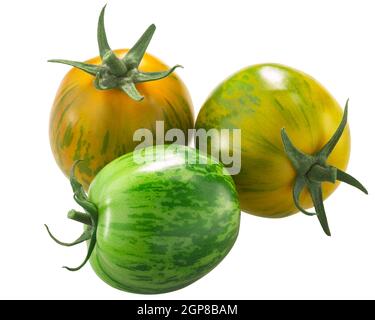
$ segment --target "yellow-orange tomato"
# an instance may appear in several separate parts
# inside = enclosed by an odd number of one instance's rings
[[[174,128],[179,128],[187,135],[187,130],[193,127],[193,109],[191,99],[185,86],[179,77],[174,73],[163,79],[155,81],[141,83],[137,84],[137,88],[144,97],[143,101],[135,101],[122,91],[118,89],[98,90],[94,85],[95,77],[78,69],[72,69],[67,73],[59,88],[51,111],[49,132],[52,151],[61,170],[68,176],[73,164],[77,160],[83,160],[77,168],[77,178],[86,190],[96,174],[101,168],[112,160],[125,153],[133,151],[139,142],[133,140],[133,134],[137,129],[144,128],[151,130],[155,136],[155,121],[164,121],[165,131]],[[146,52],[139,67],[140,71],[151,72],[169,69],[166,65]],[[101,58],[97,57],[88,61],[88,64],[97,65],[101,64]],[[114,53],[121,59],[129,50],[118,50]]]

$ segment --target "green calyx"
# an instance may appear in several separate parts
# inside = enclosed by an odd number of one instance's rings
[[[357,180],[353,177],[337,168],[329,165],[326,163],[329,156],[332,152],[342,135],[347,124],[348,106],[348,100],[345,106],[344,115],[338,128],[334,134],[324,147],[318,152],[313,155],[306,154],[297,149],[292,143],[286,132],[285,127],[281,131],[281,135],[285,151],[297,173],[297,177],[293,189],[293,197],[296,207],[303,213],[310,216],[317,216],[324,231],[329,236],[331,235],[323,203],[322,184],[324,182],[335,183],[337,180],[352,185],[368,195],[366,188]],[[301,193],[306,186],[310,194],[316,211],[317,212],[311,213],[305,210],[300,204],[299,200]]]
[[[98,219],[98,213],[96,205],[94,203],[90,202],[82,186],[76,179],[74,174],[75,168],[80,161],[77,161],[73,166],[70,177],[70,181],[74,194],[74,199],[84,210],[84,212],[74,211],[76,210],[70,210],[68,213],[68,218],[77,221],[86,225],[85,230],[78,239],[70,243],[63,242],[58,240],[50,231],[47,225],[45,226],[50,237],[57,243],[63,246],[67,246],[68,247],[76,245],[86,241],[90,240],[88,248],[87,254],[84,260],[78,267],[72,268],[63,266],[70,271],[77,271],[83,267],[89,259],[95,247],[96,243],[96,234]]]
[[[94,65],[75,61],[56,59],[48,61],[51,62],[66,64],[77,68],[95,77],[94,83],[96,88],[100,90],[105,90],[118,88],[123,91],[131,98],[137,101],[143,100],[143,96],[139,93],[135,85],[137,83],[159,80],[169,76],[176,68],[181,66],[177,65],[169,70],[157,72],[142,72],[138,70],[140,64],[155,31],[156,27],[152,24],[148,28],[134,46],[129,50],[125,56],[121,59],[111,50],[107,40],[104,24],[105,6],[102,10],[99,18],[97,34],[99,50],[102,61],[102,65]]]

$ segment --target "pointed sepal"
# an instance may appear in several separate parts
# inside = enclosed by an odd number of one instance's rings
[[[49,227],[46,224],[44,225],[49,235],[57,244],[68,247],[74,246],[81,243],[91,239],[92,236],[91,231],[87,230],[85,230],[81,236],[74,241],[69,243],[58,240],[50,231]]]
[[[326,215],[325,209],[323,203],[323,199],[321,185],[320,183],[308,182],[307,185],[308,188],[313,201],[317,216],[320,223],[324,231],[327,236],[331,236],[331,234]]]
[[[366,194],[368,194],[368,192],[366,188],[356,179],[347,173],[339,169],[335,169],[337,170],[337,180],[348,184],[360,190]]]
[[[134,79],[134,83],[146,82],[151,81],[159,80],[167,77],[177,69],[177,68],[182,67],[181,65],[177,65],[172,68],[166,71],[156,72],[140,72],[135,75],[133,81]]]
[[[81,269],[89,260],[94,249],[96,244],[96,229],[94,233],[93,231],[90,240],[90,242],[86,256],[83,262],[77,267],[72,268],[72,267],[63,266],[63,268],[64,268],[70,271],[77,271]]]
[[[107,52],[112,51],[108,43],[108,42],[105,29],[104,19],[106,7],[108,5],[105,5],[102,9],[99,17],[97,31],[97,38],[99,50],[100,57],[103,59]]]
[[[282,128],[281,132],[281,136],[285,151],[294,168],[298,171],[304,170],[302,171],[304,171],[309,167],[310,167],[312,163],[310,157],[299,150],[295,147],[288,135],[285,128]]]
[[[349,98],[346,102],[343,116],[341,121],[335,133],[334,134],[324,147],[321,149],[317,155],[321,157],[325,160],[327,159],[332,152],[335,147],[340,139],[342,135],[347,123],[348,112],[348,108]]]
[[[149,44],[153,36],[156,29],[156,25],[152,24],[147,29],[132,48],[131,48],[122,60],[126,63],[125,64],[129,69],[138,68],[141,62]]]
[[[295,206],[304,214],[308,216],[314,216],[317,214],[314,212],[309,212],[302,207],[300,203],[300,196],[306,184],[305,178],[301,176],[300,176],[298,177],[297,177],[293,190],[293,198]]]
[[[95,205],[95,204],[88,200],[88,199],[83,187],[78,181],[75,176],[75,172],[76,168],[81,161],[82,163],[82,160],[77,160],[73,165],[70,175],[70,183],[74,194],[73,195],[74,200],[90,214],[91,219],[96,220],[97,216],[97,209]],[[95,224],[95,221],[93,221],[93,224]]]
[[[133,82],[129,82],[129,83],[124,84],[121,88],[129,97],[136,101],[140,101],[144,99],[144,97],[140,94],[135,85]]]
[[[96,76],[100,71],[102,68],[101,66],[84,63],[75,61],[58,59],[50,59],[52,60],[48,60],[48,62],[55,63],[59,63],[68,65],[79,69],[91,75]]]

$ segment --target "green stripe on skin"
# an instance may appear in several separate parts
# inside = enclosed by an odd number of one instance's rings
[[[147,154],[149,160],[165,151],[167,160],[147,162],[143,165],[135,163],[131,153],[114,160],[100,172],[91,184],[88,197],[84,196],[82,187],[75,180],[71,178],[72,187],[80,205],[86,207],[83,215],[75,214],[76,220],[83,222],[87,217],[86,212],[98,213],[95,236],[89,242],[88,256],[91,250],[90,262],[96,273],[109,284],[121,290],[140,293],[160,293],[172,291],[183,287],[199,279],[215,267],[229,252],[238,235],[240,214],[237,192],[231,176],[224,174],[225,168],[211,157],[207,158],[207,165],[187,164],[184,157],[186,153],[199,161],[206,157],[194,149],[182,146],[175,146],[172,151],[169,146],[162,145],[144,149],[153,151]],[[74,271],[83,266],[68,269]],[[161,165],[160,169],[150,167]]]

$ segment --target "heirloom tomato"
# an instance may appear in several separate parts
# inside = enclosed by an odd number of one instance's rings
[[[86,190],[96,174],[104,165],[121,155],[132,151],[139,142],[133,140],[133,134],[138,129],[150,129],[155,138],[156,121],[163,121],[165,132],[173,128],[181,129],[187,136],[187,130],[193,127],[193,109],[191,99],[186,87],[178,76],[172,72],[176,67],[169,69],[162,61],[145,52],[155,30],[155,26],[151,25],[137,42],[131,50],[127,49],[112,51],[108,44],[104,27],[104,7],[99,18],[98,31],[98,40],[100,56],[83,63],[64,60],[49,60],[53,62],[68,64],[74,67],[64,78],[57,93],[50,116],[49,134],[51,147],[57,163],[63,172],[68,176],[71,167],[76,160],[83,160],[78,169],[77,178]]]
[[[204,104],[197,118],[196,129],[241,129],[241,170],[234,178],[239,194],[242,210],[255,215],[274,218],[285,217],[300,211],[306,214],[317,215],[326,234],[331,235],[322,202],[337,188],[339,181],[344,181],[366,192],[365,188],[356,180],[344,172],[349,160],[350,148],[350,137],[347,123],[347,105],[344,113],[337,102],[325,88],[309,75],[285,66],[274,64],[261,64],[242,69],[218,86]],[[230,144],[217,141],[211,142],[212,148],[230,148]],[[304,209],[315,206],[316,213],[310,213]]]
[[[72,173],[71,180],[75,200],[84,208],[85,212],[70,211],[68,217],[86,225],[85,231],[78,240],[70,244],[62,243],[51,235],[59,244],[70,246],[87,240],[89,244],[87,256],[82,266],[67,269],[74,271],[79,269],[89,260],[94,270],[100,278],[115,288],[136,293],[161,293],[179,289],[188,285],[202,277],[215,267],[228,253],[235,242],[239,231],[240,215],[238,195],[232,178],[227,172],[224,166],[211,157],[203,155],[193,148],[175,145],[170,146],[158,145],[129,153],[113,161],[104,167],[93,180],[87,196]],[[142,162],[133,155],[138,151]]]

